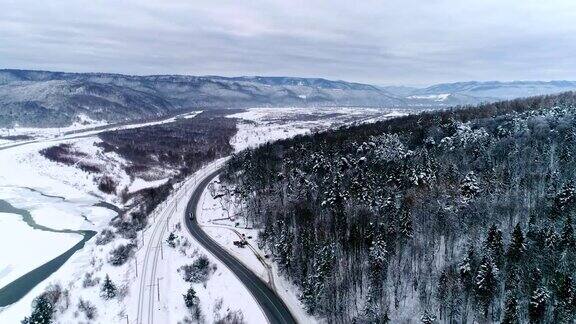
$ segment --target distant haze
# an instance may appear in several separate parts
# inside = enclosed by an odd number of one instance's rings
[[[354,1],[335,0],[315,1],[298,0],[284,1],[219,1],[153,1],[149,0],[91,1],[58,0],[54,1],[0,0],[0,68],[38,69],[83,72],[110,72],[132,74],[178,74],[234,76],[241,75],[265,75],[319,77],[379,84],[409,84],[416,85],[469,80],[576,80],[576,1],[504,0]]]

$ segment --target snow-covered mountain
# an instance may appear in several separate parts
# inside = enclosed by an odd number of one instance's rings
[[[158,95],[112,84],[58,80],[50,80],[38,82],[29,81],[25,82],[12,82],[0,86],[0,125],[12,124],[38,126],[65,126],[76,120],[81,116],[88,116],[94,120],[106,120],[111,121],[130,120],[145,117],[165,115],[174,108],[171,103]]]
[[[100,73],[71,73],[17,70],[0,70],[0,125],[64,126],[73,122],[76,117],[81,114],[96,120],[119,121],[145,117],[161,116],[176,110],[270,106],[297,106],[301,107],[316,106],[359,106],[400,107],[405,105],[402,99],[372,85],[312,78],[266,77],[179,76],[173,75],[135,76]]]
[[[468,82],[446,83],[434,85],[424,88],[394,87],[384,87],[381,89],[406,99],[407,104],[412,105],[435,105],[442,106],[465,105],[472,105],[485,102],[490,102],[525,97],[550,94],[576,90],[576,81],[515,81],[509,82],[489,81],[485,82],[472,81]]]
[[[400,86],[380,87],[373,85],[315,78],[277,77],[235,77],[164,75],[136,76],[102,73],[73,73],[19,70],[0,70],[0,127],[15,125],[26,126],[67,126],[79,120],[80,115],[96,121],[116,122],[143,118],[164,116],[176,111],[217,108],[266,107],[315,107],[350,106],[400,108],[405,107],[445,107],[459,105],[468,105],[514,98],[576,90],[576,82],[572,81],[459,82],[434,85],[426,88],[416,88]]]

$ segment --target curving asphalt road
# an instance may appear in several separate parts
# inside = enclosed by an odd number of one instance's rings
[[[187,204],[186,215],[185,220],[186,226],[193,237],[222,262],[235,274],[256,299],[270,323],[274,324],[279,323],[296,323],[296,321],[285,304],[269,286],[239,261],[227,252],[204,232],[196,221],[196,212],[201,195],[211,180],[219,174],[222,170],[217,170],[205,177],[196,188]]]

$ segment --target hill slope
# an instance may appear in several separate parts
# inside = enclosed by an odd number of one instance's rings
[[[572,220],[576,211],[576,92],[558,95],[500,102],[469,109],[431,112],[281,141],[243,152],[231,159],[223,180],[236,197],[243,197],[243,213],[234,216],[248,218],[260,229],[259,242],[268,248],[283,273],[302,290],[301,299],[309,312],[336,323],[402,323],[421,319],[423,323],[494,323],[572,323],[576,317],[576,298],[574,280],[576,276],[576,242]]]
[[[0,125],[18,124],[23,125],[49,126],[70,124],[79,114],[84,114],[93,119],[112,121],[163,115],[175,110],[189,110],[216,107],[301,106],[373,106],[386,107],[403,105],[403,101],[383,90],[370,85],[312,78],[260,77],[241,77],[229,78],[214,76],[178,76],[168,75],[146,76],[134,76],[99,73],[71,73],[13,70],[0,70]]]
[[[89,119],[117,122],[142,118],[164,116],[175,111],[218,108],[267,107],[291,106],[304,107],[356,106],[393,108],[412,107],[446,107],[460,105],[473,105],[507,99],[556,93],[576,89],[576,82],[568,81],[465,82],[440,84],[421,89],[406,87],[381,87],[365,84],[314,78],[276,77],[234,77],[166,75],[136,76],[102,73],[73,73],[21,70],[0,70],[0,127],[15,125],[48,127],[63,126]]]
[[[509,82],[489,81],[485,82],[471,81],[467,82],[448,83],[433,85],[422,89],[402,87],[384,87],[383,89],[404,98],[408,104],[414,105],[418,104],[442,106],[469,105],[518,98],[558,93],[576,90],[576,81],[517,81]]]

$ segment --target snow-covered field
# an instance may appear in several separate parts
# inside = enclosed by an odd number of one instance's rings
[[[119,204],[118,197],[101,193],[97,187],[97,175],[92,175],[75,167],[49,161],[38,152],[42,149],[60,142],[37,142],[0,151],[0,198],[15,207],[29,212],[36,224],[53,229],[88,230],[101,231],[117,213],[107,208],[95,205],[101,202]],[[20,215],[1,213],[0,240],[3,247],[0,253],[0,288],[13,280],[30,271],[68,250],[82,238],[79,234],[49,232],[32,228],[22,221]],[[0,322],[16,323],[29,313],[32,299],[41,293],[50,283],[60,283],[66,288],[72,281],[81,281],[86,270],[93,267],[91,260],[96,254],[93,238],[86,244],[85,248],[76,253],[57,271],[46,280],[38,285],[18,302],[0,311]],[[93,137],[62,141],[72,144],[88,155],[90,161],[103,167],[106,174],[113,175],[121,185],[128,186],[131,181],[120,166],[125,162],[114,153],[103,153],[94,144],[99,140]]]
[[[88,116],[84,115],[79,115],[76,121],[72,125],[64,127],[45,128],[41,128],[25,127],[16,126],[12,128],[6,128],[0,129],[0,136],[20,136],[22,135],[34,137],[52,137],[56,136],[72,131],[78,131],[96,127],[105,126],[109,124],[105,121],[101,120],[91,120]]]
[[[27,136],[34,139],[57,139],[75,137],[79,135],[96,135],[104,131],[120,130],[125,129],[131,129],[162,124],[171,123],[179,119],[187,119],[195,117],[203,111],[195,111],[186,113],[156,121],[121,125],[110,124],[105,121],[98,121],[90,120],[86,115],[80,118],[81,121],[75,123],[70,126],[57,128],[30,128],[26,127],[0,128],[0,137],[7,136]],[[12,140],[0,139],[0,147],[21,142],[29,142],[33,140]],[[70,132],[74,132],[73,134],[65,135]]]
[[[52,141],[43,141],[9,148],[0,151],[0,198],[16,208],[28,211],[37,224],[51,229],[92,230],[99,232],[108,226],[112,218],[118,215],[115,211],[96,205],[101,202],[110,203],[122,208],[122,203],[117,195],[104,194],[98,188],[98,180],[102,175],[88,173],[75,167],[49,161],[38,152],[42,149],[62,143],[72,144],[74,148],[88,155],[84,160],[103,168],[103,174],[113,177],[118,183],[119,188],[127,187],[131,191],[159,185],[161,181],[147,181],[137,178],[131,179],[122,168],[127,162],[115,153],[111,152],[104,153],[96,144],[101,141],[96,137],[81,138]],[[11,213],[0,213],[0,243],[4,247],[15,247],[0,249],[0,288],[32,270],[65,252],[82,239],[81,235],[70,233],[55,233],[32,228],[22,221],[22,216]],[[98,286],[92,294],[81,286],[85,274],[91,269],[106,268],[106,260],[110,251],[114,246],[125,242],[118,240],[107,246],[97,246],[92,238],[83,249],[77,252],[58,270],[18,302],[0,310],[0,323],[16,323],[29,313],[32,299],[44,291],[50,284],[59,283],[70,290],[73,299],[71,308],[75,307],[79,297],[89,300],[98,300]],[[125,275],[126,269],[111,268],[105,270],[113,280],[127,282]],[[113,320],[123,308],[101,307],[112,315],[106,319]],[[104,322],[106,317],[101,313]],[[70,318],[68,322],[76,322]]]
[[[18,215],[6,213],[0,213],[0,227],[3,233],[0,236],[0,245],[3,247],[0,251],[0,286],[4,286],[23,275],[29,271],[43,264],[56,257],[81,240],[82,236],[75,234],[69,234],[48,232],[37,230],[31,228],[20,220]]]
[[[443,94],[423,95],[415,95],[407,97],[407,98],[412,99],[427,99],[437,101],[437,102],[444,101],[452,94],[449,93],[445,93]]]
[[[365,108],[346,108],[253,108],[246,111],[228,116],[240,120],[237,134],[232,140],[232,144],[237,151],[256,146],[264,143],[324,129],[357,123],[368,123],[404,115],[405,112],[387,109]]]
[[[39,154],[40,149],[67,142],[88,155],[87,159],[101,167],[119,183],[118,187],[133,191],[164,183],[167,179],[151,181],[130,178],[123,170],[126,161],[114,153],[105,153],[95,145],[100,140],[95,136],[99,131],[81,133],[90,137],[58,137],[62,130],[34,130],[30,133],[42,139],[25,145],[0,149],[0,198],[15,207],[29,211],[37,224],[56,229],[87,229],[99,232],[109,227],[109,222],[117,213],[104,207],[94,206],[101,201],[123,207],[118,196],[105,194],[98,190],[98,177],[75,167],[49,161]],[[0,323],[16,323],[29,314],[32,300],[52,284],[58,283],[68,291],[68,303],[59,308],[57,323],[72,323],[86,320],[78,310],[79,298],[92,302],[98,308],[95,322],[112,323],[123,321],[136,322],[134,306],[138,297],[137,272],[142,261],[142,247],[129,262],[121,266],[113,266],[108,263],[109,252],[120,245],[129,243],[128,239],[118,238],[105,245],[95,245],[95,238],[87,242],[85,247],[73,255],[63,266],[16,303],[0,310]],[[169,228],[180,238],[181,245],[170,249],[162,239],[163,259],[157,269],[162,295],[158,317],[164,321],[172,323],[182,320],[188,313],[181,297],[189,286],[176,271],[182,265],[192,262],[201,254],[207,254],[216,268],[204,284],[194,284],[205,321],[211,322],[223,316],[229,311],[241,311],[247,323],[263,323],[264,317],[253,298],[232,273],[189,238],[182,227],[178,229],[179,217],[172,217]],[[365,122],[388,118],[401,113],[386,110],[350,108],[322,109],[275,108],[271,109],[253,109],[230,116],[239,119],[239,130],[232,143],[237,151],[271,141],[317,130],[357,122]],[[65,251],[82,238],[76,234],[46,232],[33,229],[21,221],[20,215],[0,213],[0,244],[19,248],[0,250],[0,288],[15,279]],[[269,261],[261,262],[265,254],[253,244],[254,249],[230,250],[240,259],[273,284],[290,306],[294,314],[304,322],[313,321],[302,310],[296,297],[297,293],[290,284],[284,281]],[[227,247],[238,234],[231,230],[234,224],[225,222],[204,227],[208,233]],[[106,301],[100,297],[100,284],[107,273],[119,289],[119,297]],[[193,118],[197,112],[157,122],[119,127],[127,128],[172,122],[177,118]],[[205,214],[210,217],[222,212],[208,207]],[[171,213],[183,214],[184,203],[180,203]],[[169,202],[158,207],[157,216],[171,206]],[[146,243],[146,232],[139,234],[140,248]],[[188,200],[183,195],[186,191],[174,193],[183,202]],[[97,284],[92,285],[84,279],[88,273]],[[255,231],[246,230],[245,234],[256,238]]]
[[[91,230],[100,230],[116,213],[106,208],[93,206],[101,201],[116,203],[114,197],[100,193],[93,177],[80,169],[49,161],[39,154],[39,150],[55,144],[51,143],[36,143],[0,151],[0,198],[17,208],[27,210],[38,224],[54,229]],[[9,214],[0,220],[7,226],[0,227],[0,238],[11,243],[3,246],[19,246],[19,251],[15,258],[3,257],[11,252],[7,249],[2,249],[0,260],[0,273],[4,273],[0,281],[0,287],[62,253],[82,238],[78,234],[53,233],[31,228],[21,221],[21,215]],[[95,138],[86,138],[75,141],[75,145],[82,147],[86,153],[96,156],[98,152],[94,146]],[[112,168],[111,172],[120,179],[124,178],[119,171]],[[36,241],[45,243],[39,244],[30,243]],[[50,239],[41,240],[42,236]],[[110,163],[110,168],[116,164]]]

